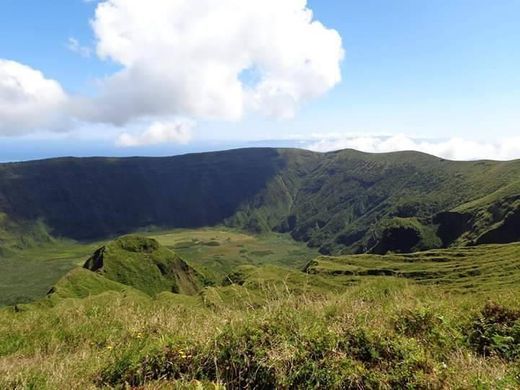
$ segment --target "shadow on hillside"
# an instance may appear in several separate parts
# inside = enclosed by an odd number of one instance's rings
[[[54,235],[80,240],[90,240],[123,234],[145,227],[153,226],[163,228],[193,228],[217,224],[234,214],[241,204],[250,199],[266,186],[267,182],[285,166],[286,162],[277,150],[259,148],[161,158],[95,158],[83,159],[65,158],[4,165],[0,171],[0,208],[13,218],[27,220],[43,219]]]

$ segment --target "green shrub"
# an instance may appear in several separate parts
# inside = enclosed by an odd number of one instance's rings
[[[496,355],[504,359],[513,360],[520,358],[520,311],[511,309],[495,303],[488,303],[482,310],[473,320],[469,329],[468,339],[471,346],[480,354],[485,356]]]

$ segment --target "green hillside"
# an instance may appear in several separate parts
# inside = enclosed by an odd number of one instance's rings
[[[100,248],[86,261],[84,268],[97,274],[104,278],[122,285],[129,286],[153,296],[164,291],[189,295],[194,295],[201,289],[204,283],[204,277],[195,270],[176,254],[163,247],[155,239],[137,236],[124,236]]]
[[[406,152],[383,154],[368,154],[347,150],[322,155],[322,162],[307,178],[299,190],[287,224],[294,237],[319,247],[322,253],[356,253],[371,252],[384,253],[391,251],[408,252],[450,245],[468,230],[478,234],[486,229],[492,230],[506,218],[507,212],[494,213],[494,217],[476,226],[484,220],[470,210],[467,222],[459,231],[448,221],[436,218],[441,212],[450,210],[471,201],[496,192],[496,199],[487,207],[493,207],[500,202],[504,204],[499,209],[506,207],[517,210],[518,205],[511,205],[510,192],[500,193],[500,189],[507,188],[515,192],[512,184],[520,181],[520,161],[499,163],[487,161],[469,162],[453,162],[414,152]],[[440,232],[451,232],[453,239],[443,241]],[[518,241],[519,228],[506,242]],[[470,238],[458,240],[457,244],[466,244],[471,242]]]
[[[418,153],[365,154],[349,150],[324,154],[295,150],[255,149],[155,159],[63,159],[0,165],[0,305],[11,305],[0,308],[0,389],[115,388],[180,389],[513,389],[520,388],[520,162],[453,162]]]
[[[495,245],[432,251],[402,255],[359,255],[339,257],[320,257],[308,264],[305,272],[272,265],[243,265],[235,268],[220,284],[204,287],[194,296],[164,291],[153,296],[133,287],[144,281],[141,276],[128,270],[144,264],[151,269],[177,257],[153,240],[127,236],[108,244],[103,252],[106,274],[78,267],[61,279],[41,304],[0,309],[0,388],[32,388],[43,389],[72,388],[213,389],[230,388],[431,389],[514,389],[520,387],[520,309],[518,297],[520,244]],[[167,285],[149,278],[151,292]],[[86,265],[92,267],[100,255],[100,250]],[[107,276],[127,281],[128,286]]]
[[[269,264],[300,269],[319,254],[316,249],[308,248],[304,243],[293,241],[288,234],[272,233],[254,235],[232,229],[218,228],[204,228],[202,229],[179,229],[171,231],[140,233],[155,239],[164,247],[169,249],[186,261],[204,276],[204,282],[218,284],[237,267],[243,265],[251,265],[260,266]],[[104,241],[84,244],[70,241],[55,240],[50,243],[34,245],[22,250],[17,249],[0,258],[0,306],[27,303],[44,297],[49,290],[68,272],[77,267],[82,267],[98,248],[108,245]]]
[[[520,161],[500,162],[485,161],[454,162],[415,152],[370,154],[347,150],[323,154],[293,149],[244,149],[223,152],[196,154],[165,158],[122,158],[59,159],[0,165],[0,211],[5,217],[0,220],[0,246],[4,252],[11,246],[15,235],[18,242],[51,236],[83,240],[104,239],[142,229],[193,228],[223,224],[256,233],[272,231],[285,232],[326,254],[409,252],[440,247],[478,243],[506,243],[520,240],[519,211]],[[30,233],[29,226],[40,226],[41,234]]]
[[[372,277],[389,276],[410,279],[420,284],[434,285],[446,290],[468,293],[480,294],[492,291],[520,292],[520,243],[504,245],[485,245],[472,247],[437,250],[407,254],[390,254],[383,256],[367,254],[361,255],[334,257],[321,256],[310,262],[305,269],[307,273],[315,275],[328,276],[350,284],[366,277]]]

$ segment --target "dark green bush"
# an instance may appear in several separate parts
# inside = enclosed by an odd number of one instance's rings
[[[473,320],[469,328],[468,337],[469,342],[472,348],[478,353],[485,356],[495,355],[508,360],[515,360],[520,358],[520,311],[511,309],[494,303],[488,303],[482,310]]]

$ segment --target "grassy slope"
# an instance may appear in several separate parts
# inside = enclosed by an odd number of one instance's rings
[[[95,296],[109,291],[122,292],[127,292],[144,295],[144,293],[132,287],[111,280],[98,274],[83,268],[75,268],[63,277],[53,286],[45,300],[40,302],[44,304],[48,303],[55,304],[64,299],[85,298],[91,296]]]
[[[479,161],[475,162],[453,162],[414,152],[379,154],[368,154],[347,150],[324,155],[323,160],[313,172],[306,177],[294,203],[292,214],[296,222],[292,232],[295,237],[321,247],[323,252],[336,252],[342,248],[364,253],[377,245],[381,240],[380,225],[388,219],[398,217],[419,219],[424,225],[432,225],[433,217],[438,213],[498,191],[501,187],[508,187],[512,192],[517,191],[510,185],[520,180],[520,161],[502,162]],[[474,226],[468,226],[468,230],[472,230]],[[499,194],[495,200],[502,198]]]
[[[0,212],[4,212],[17,221],[41,219],[47,223],[54,236],[83,240],[104,239],[135,231],[150,226],[157,226],[165,229],[175,227],[199,227],[217,224],[233,214],[239,206],[264,188],[266,183],[286,164],[275,149],[248,149],[162,158],[89,158],[81,159],[67,158],[8,164],[0,164]]]
[[[468,293],[485,293],[491,291],[520,291],[520,243],[502,245],[494,245],[436,250],[409,254],[379,256],[366,254],[353,256],[331,257],[322,256],[310,262],[306,269],[308,273],[343,278],[348,281],[354,281],[367,276],[390,276],[412,279],[421,284],[436,285],[446,290]]]
[[[156,240],[140,236],[125,236],[112,241],[96,251],[94,255],[85,262],[85,268],[95,272],[107,279],[135,288],[152,296],[164,291],[194,295],[199,291],[203,284],[203,277],[175,253],[160,245]]]
[[[149,234],[161,244],[171,249],[190,262],[194,268],[218,285],[236,266],[247,264],[257,265],[271,264],[302,269],[311,259],[318,255],[317,251],[306,247],[303,243],[296,242],[286,235],[272,233],[256,236],[229,229],[214,228],[192,230],[188,229]],[[0,258],[0,306],[27,302],[43,297],[60,278],[75,267],[83,265],[90,256],[103,243],[84,244],[62,241],[58,241],[53,244],[15,252],[7,257]],[[218,242],[218,246],[211,242]]]
[[[364,282],[340,295],[300,296],[279,294],[255,307],[236,307],[225,304],[204,306],[173,299],[171,293],[154,298],[112,291],[78,300],[72,299],[63,300],[53,307],[15,313],[11,310],[0,311],[0,388],[68,388],[123,387],[127,384],[144,389],[172,388],[176,385],[194,389],[204,383],[210,388],[219,383],[231,388],[263,387],[268,388],[462,388],[517,388],[520,384],[517,355],[520,341],[511,323],[492,316],[496,313],[520,320],[520,315],[495,305],[483,310],[485,300],[481,296],[447,293],[435,288],[414,285],[394,278],[381,278],[374,282]],[[500,292],[488,292],[486,296],[514,309],[519,309],[517,295]],[[498,325],[492,339],[477,338],[480,324]],[[480,350],[483,339],[488,352],[494,352],[487,356]]]
[[[520,308],[518,299],[520,275],[520,243],[431,251],[405,255],[322,257],[309,263],[306,273],[269,264],[238,266],[227,276],[225,286],[205,287],[197,297],[162,292],[153,297],[84,269],[72,271],[57,284],[49,299],[52,305],[35,305],[24,310],[0,309],[0,388],[93,388],[102,386],[120,388],[127,385],[149,389],[178,387],[191,388],[226,386],[230,388],[474,388],[517,388],[520,384]],[[227,250],[236,256],[238,248],[258,249],[258,242],[243,234],[222,230],[202,230],[189,248],[195,253],[205,248]],[[186,230],[157,236],[173,246],[186,246]],[[132,241],[130,247],[155,251],[147,242]]]

